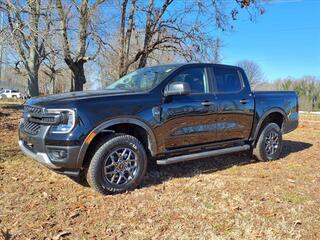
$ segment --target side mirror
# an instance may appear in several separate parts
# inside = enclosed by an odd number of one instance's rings
[[[166,86],[166,87],[164,91],[164,95],[165,97],[170,96],[182,95],[186,95],[190,94],[191,91],[190,86],[188,83],[184,82],[173,82]]]

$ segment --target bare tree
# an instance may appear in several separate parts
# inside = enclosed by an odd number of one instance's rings
[[[21,62],[27,73],[28,77],[28,90],[31,96],[35,96],[39,95],[39,89],[38,80],[40,64],[46,56],[45,49],[45,33],[48,33],[47,29],[40,29],[40,21],[41,17],[48,9],[41,5],[41,0],[25,1],[22,2],[18,1],[7,0],[1,3],[1,8],[5,11],[7,18],[6,32],[9,36],[10,42],[19,56],[19,62],[15,65],[18,66]]]
[[[131,0],[129,17],[128,18],[128,26],[126,31],[126,14],[127,10],[128,0],[123,0],[121,6],[121,15],[120,34],[120,38],[119,69],[119,76],[122,76],[127,73],[128,69],[130,65],[128,64],[130,51],[131,44],[131,40],[133,32],[134,22],[134,18],[136,10],[136,0]]]
[[[174,52],[178,54],[188,61],[201,61],[203,55],[207,54],[206,51],[213,48],[214,42],[213,37],[209,29],[216,28],[224,30],[232,29],[231,19],[236,20],[239,10],[237,9],[246,9],[252,19],[254,15],[250,9],[259,10],[259,13],[263,13],[262,8],[256,0],[234,0],[238,4],[238,8],[232,9],[230,16],[226,13],[224,1],[220,0],[204,1],[196,0],[191,2],[187,1],[182,4],[176,0],[164,0],[160,1],[149,0],[147,6],[142,2],[138,4],[135,0],[121,0],[121,10],[119,58],[119,75],[120,77],[126,74],[131,66],[138,63],[138,68],[146,66],[149,55],[155,51],[162,52]],[[138,48],[132,52],[130,39],[133,35],[138,36],[139,41]],[[216,43],[219,50],[222,47],[220,38]],[[130,12],[127,16],[127,9],[130,4]],[[138,19],[143,19],[144,23],[139,22]],[[191,14],[194,17],[190,18]]]
[[[223,46],[222,41],[219,37],[214,40],[213,51],[213,63],[215,63],[216,64],[221,62],[221,49]]]
[[[90,1],[86,0],[75,1],[71,0],[29,0],[25,1],[5,0],[0,2],[0,6],[7,16],[7,28],[5,32],[9,37],[19,59],[16,66],[23,66],[28,77],[28,86],[30,94],[34,96],[39,95],[39,69],[43,70],[50,82],[56,83],[57,71],[62,61],[67,65],[71,72],[71,90],[83,90],[83,86],[86,82],[85,69],[85,63],[91,60],[95,60],[99,54],[106,46],[109,50],[102,53],[106,56],[112,56],[110,63],[116,70],[111,71],[113,76],[116,71],[118,76],[122,76],[132,69],[144,67],[152,62],[167,61],[178,56],[188,61],[203,61],[203,56],[209,52],[218,61],[218,51],[213,53],[211,48],[215,48],[212,32],[217,29],[227,30],[232,28],[231,19],[235,20],[241,9],[246,9],[252,19],[257,8],[260,15],[263,11],[259,4],[262,0],[233,0],[238,6],[232,9],[224,7],[230,1],[218,0],[211,0],[207,1],[197,0],[192,1],[164,0],[155,1],[119,0],[120,9],[118,13],[120,21],[115,24],[102,22],[107,12],[111,9],[101,7],[105,0]],[[106,41],[105,33],[101,26],[118,38]],[[117,1],[108,1],[109,6]],[[113,27],[118,30],[111,33]],[[66,76],[65,68],[62,73]],[[216,49],[220,48],[219,43]]]
[[[140,5],[139,10],[138,14],[136,8],[137,8],[135,0],[130,1],[131,4],[128,22],[124,21],[127,17],[126,11],[128,2],[128,0],[123,0],[121,7],[120,47],[119,76],[122,76],[126,74],[131,65],[138,63],[138,68],[144,67],[147,63],[148,56],[155,50],[168,49],[174,49],[178,47],[173,45],[178,38],[172,34],[168,34],[167,29],[175,22],[177,25],[177,21],[172,16],[171,20],[163,18],[164,14],[171,3],[172,5],[173,0],[164,0],[160,7],[156,7],[154,0],[149,0],[148,6]],[[133,28],[136,24],[135,19],[136,13],[139,16],[144,15],[145,19],[144,25],[142,29],[136,29],[135,36],[142,42],[137,50],[133,52],[130,45],[133,32]],[[127,31],[125,30],[127,26]]]
[[[237,65],[243,69],[245,71],[249,81],[252,87],[254,88],[260,83],[264,81],[264,75],[260,67],[256,62],[249,60],[245,60],[238,62],[238,64]]]
[[[71,79],[72,83],[71,91],[79,91],[83,90],[83,86],[86,82],[86,80],[84,68],[84,64],[89,60],[94,60],[100,49],[102,41],[99,35],[94,29],[94,24],[92,23],[94,16],[97,12],[98,7],[105,1],[103,0],[97,0],[91,5],[88,0],[81,0],[79,4],[75,1],[72,1],[67,4],[63,4],[61,0],[56,0],[56,7],[58,12],[59,24],[59,32],[61,33],[62,41],[62,49],[65,61],[71,71],[72,75]],[[71,21],[69,21],[72,14],[78,16],[79,21],[77,25],[78,30],[77,35],[77,43],[76,50],[73,51],[72,46],[74,45],[70,39]],[[96,51],[94,54],[89,56],[88,50],[89,40],[95,40],[96,45],[97,43]]]
[[[62,72],[63,68],[62,67],[59,63],[60,60],[57,52],[53,50],[52,50],[51,54],[47,57],[43,64],[42,72],[47,76],[49,81],[46,83],[46,87],[45,87],[47,95],[48,94],[52,94],[56,93],[56,85],[57,75],[58,75]]]

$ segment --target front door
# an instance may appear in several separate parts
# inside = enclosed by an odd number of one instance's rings
[[[162,106],[161,123],[160,139],[163,139],[165,148],[169,150],[180,147],[191,146],[212,142],[215,140],[216,131],[215,130],[215,114],[214,95],[211,93],[212,83],[209,79],[208,69],[205,67],[187,67],[176,74],[168,84],[174,81],[182,82],[186,82],[190,85],[191,93],[186,96],[175,96],[167,97]]]

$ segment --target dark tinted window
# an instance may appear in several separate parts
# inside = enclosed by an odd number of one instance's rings
[[[217,92],[233,92],[240,91],[242,88],[242,82],[239,77],[238,71],[236,69],[228,68],[214,68],[214,72],[217,90]]]
[[[191,68],[185,70],[181,72],[175,77],[174,78],[172,82],[186,82],[190,85],[191,93],[209,93],[208,80],[205,73],[205,68]]]

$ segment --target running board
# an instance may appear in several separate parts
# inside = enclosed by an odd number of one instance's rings
[[[178,156],[160,160],[157,160],[157,164],[160,165],[166,165],[181,162],[193,160],[203,158],[215,156],[232,153],[236,152],[245,151],[250,149],[250,145],[242,145],[244,146],[239,146],[226,148],[222,149],[214,150],[203,152],[190,154],[186,155]]]

